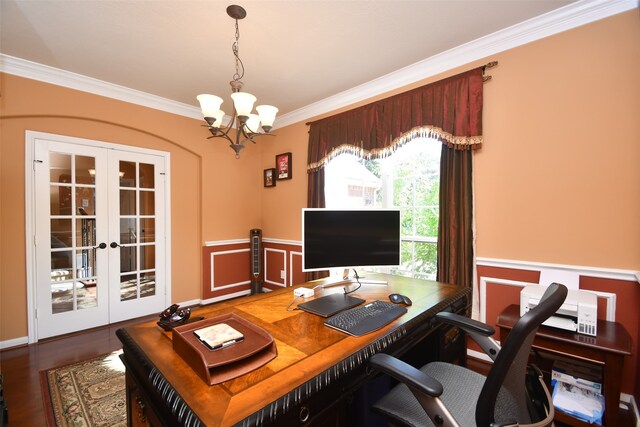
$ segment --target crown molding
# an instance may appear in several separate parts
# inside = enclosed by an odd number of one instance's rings
[[[638,0],[581,0],[566,6],[480,38],[428,58],[368,82],[278,117],[278,127],[282,127],[333,111],[395,89],[399,88],[498,53],[547,37],[618,14],[638,7]]]
[[[561,8],[433,56],[343,92],[321,100],[278,117],[276,129],[336,110],[381,94],[428,78],[446,71],[509,49],[627,11],[638,7],[638,0],[581,0]],[[202,116],[199,108],[133,89],[74,73],[3,54],[0,54],[0,72],[14,75],[99,95],[195,119],[201,120]]]
[[[14,75],[69,88],[139,105],[146,107],[200,120],[202,116],[200,109],[196,107],[119,85],[52,67],[0,53],[0,72]]]

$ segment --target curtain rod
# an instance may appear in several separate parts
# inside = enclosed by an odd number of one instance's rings
[[[498,61],[492,61],[482,66],[483,78],[483,82],[487,82],[487,81],[491,80],[492,76],[491,75],[485,76],[484,74],[486,70],[494,67],[498,65]]]
[[[484,74],[486,70],[494,67],[498,65],[498,61],[492,61],[482,66],[483,78],[483,82],[487,82],[487,81],[491,80],[492,76],[485,76]],[[305,125],[308,126],[314,122],[306,122]]]

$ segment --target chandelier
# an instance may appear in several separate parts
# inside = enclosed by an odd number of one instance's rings
[[[211,134],[207,139],[216,138],[223,138],[230,142],[230,147],[237,153],[235,157],[239,158],[240,152],[244,147],[244,142],[249,141],[255,143],[254,137],[265,135],[274,135],[269,133],[272,128],[278,108],[270,105],[260,105],[256,107],[257,114],[252,113],[256,97],[249,93],[242,91],[243,83],[240,79],[244,76],[244,66],[239,56],[239,31],[238,20],[246,17],[245,9],[237,5],[230,5],[226,10],[228,15],[235,20],[235,41],[232,46],[232,50],[235,57],[235,73],[230,84],[232,92],[231,96],[233,103],[233,115],[225,127],[222,122],[225,113],[220,109],[223,99],[217,96],[208,94],[201,94],[197,96],[205,120],[207,124],[202,126],[207,127]],[[229,136],[230,130],[235,127],[235,136]]]

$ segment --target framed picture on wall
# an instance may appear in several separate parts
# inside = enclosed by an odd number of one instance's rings
[[[276,155],[276,165],[277,179],[279,180],[292,179],[292,152],[287,152],[289,153],[284,153]]]
[[[276,169],[274,168],[264,169],[263,175],[264,183],[264,187],[274,187],[276,184]]]

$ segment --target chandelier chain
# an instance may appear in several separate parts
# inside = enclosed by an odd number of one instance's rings
[[[244,66],[239,56],[239,39],[240,37],[238,21],[236,18],[235,23],[235,31],[236,29],[235,37],[235,41],[232,46],[232,50],[235,57],[235,73],[233,76],[234,81],[239,81],[244,75]]]

